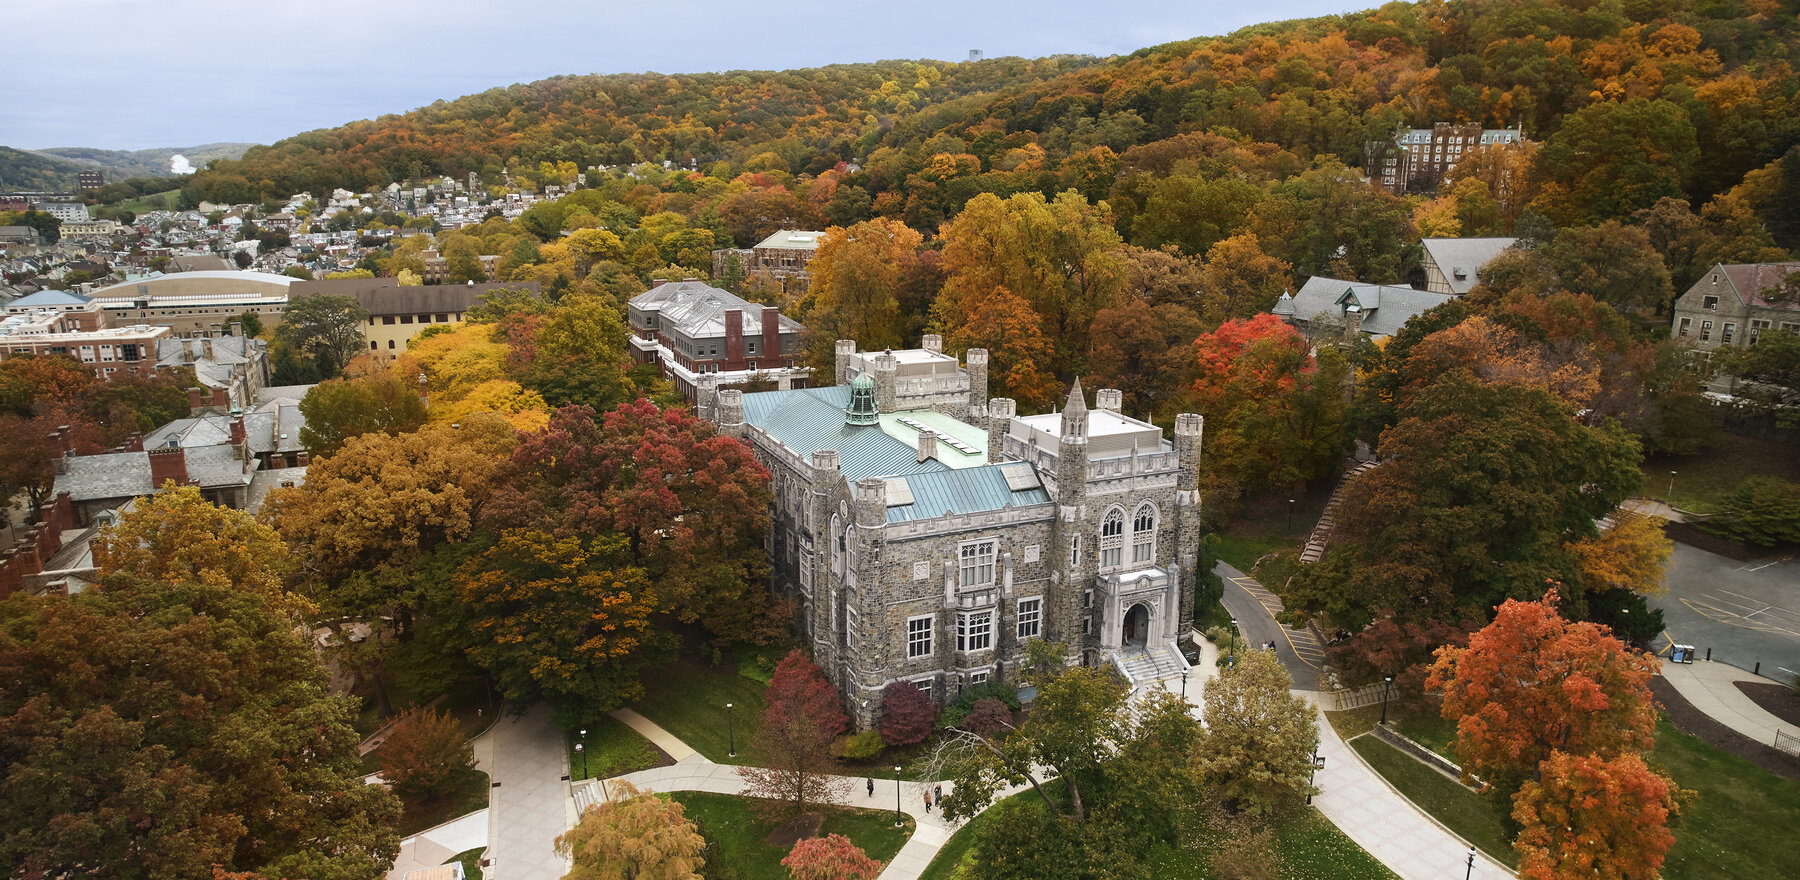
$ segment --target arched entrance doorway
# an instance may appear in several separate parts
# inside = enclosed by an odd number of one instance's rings
[[[1149,611],[1145,604],[1134,604],[1124,615],[1123,622],[1122,645],[1126,647],[1142,647],[1146,644],[1149,633]]]

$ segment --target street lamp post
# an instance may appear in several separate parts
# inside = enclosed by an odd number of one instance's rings
[[[1666,502],[1672,509],[1673,505],[1672,498],[1673,486],[1677,471],[1671,470],[1668,490],[1665,497]]]
[[[1292,528],[1292,520],[1294,509],[1295,499],[1288,499],[1287,516],[1287,524],[1286,529],[1291,532]]]
[[[1317,754],[1317,745],[1315,745],[1315,753],[1313,757],[1312,769],[1312,773],[1309,779],[1309,792],[1306,799],[1306,803],[1310,805],[1312,803],[1313,793],[1310,789],[1316,780],[1316,773],[1325,765],[1325,758]]]
[[[1230,646],[1228,650],[1228,666],[1235,666],[1235,641],[1237,633],[1238,623],[1235,617],[1230,619],[1231,626],[1230,639]]]
[[[1467,868],[1465,874],[1465,880],[1469,880],[1472,876],[1472,868],[1477,852],[1475,847],[1471,845],[1468,851],[1467,858]]]
[[[579,742],[575,744],[575,750],[581,761],[581,777],[586,779],[584,744]]]
[[[1384,679],[1384,687],[1382,701],[1381,723],[1384,727],[1387,722],[1387,706],[1389,693],[1394,676],[1386,676]]]
[[[895,766],[896,800],[895,827],[902,827],[904,824],[901,811],[901,782],[899,774],[902,768],[899,766]]]
[[[732,711],[734,704],[729,701],[726,705],[728,720],[728,731],[729,757],[735,757],[735,734]]]

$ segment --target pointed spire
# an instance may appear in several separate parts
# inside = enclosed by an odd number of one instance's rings
[[[1088,435],[1088,411],[1078,377],[1072,387],[1061,417],[1061,436],[1064,441],[1076,441],[1085,443]]]

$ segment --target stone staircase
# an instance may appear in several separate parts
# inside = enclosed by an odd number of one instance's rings
[[[1348,468],[1333,492],[1324,511],[1303,550],[1300,557],[1301,563],[1310,563],[1319,561],[1325,552],[1331,533],[1335,525],[1335,513],[1340,503],[1344,489],[1354,480],[1378,465],[1378,460],[1359,461]]]
[[[1189,667],[1185,659],[1172,644],[1160,646],[1153,645],[1119,649],[1112,657],[1115,666],[1127,679],[1134,689],[1156,684],[1161,681],[1179,677]]]

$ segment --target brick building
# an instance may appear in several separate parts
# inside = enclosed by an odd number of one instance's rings
[[[750,302],[692,278],[676,282],[660,281],[650,290],[629,300],[628,319],[633,334],[631,353],[636,363],[658,363],[692,403],[697,400],[702,376],[716,388],[763,379],[782,389],[805,387],[810,371],[798,365],[804,326],[780,314],[778,308]]]
[[[723,432],[744,439],[773,476],[771,555],[777,589],[801,601],[803,633],[862,728],[879,718],[881,691],[893,681],[912,681],[939,702],[956,698],[964,687],[993,680],[1016,682],[1029,640],[1044,639],[1065,645],[1070,663],[1111,664],[1137,686],[1179,675],[1187,665],[1175,643],[1192,618],[1199,520],[1198,471],[1203,420],[1197,415],[1180,415],[1172,443],[1152,424],[1121,413],[1121,391],[1101,389],[1090,412],[1077,382],[1063,412],[1018,416],[1013,400],[987,398],[986,351],[969,350],[965,367],[943,354],[935,336],[920,350],[860,354],[849,340],[837,346],[837,374],[855,377],[828,387],[749,393],[703,384],[699,411]]]
[[[1434,187],[1465,153],[1478,147],[1500,144],[1515,145],[1523,142],[1522,133],[1516,129],[1485,129],[1478,123],[1459,124],[1440,122],[1427,129],[1402,129],[1390,140],[1368,142],[1365,146],[1364,172],[1373,184],[1396,194]]]

